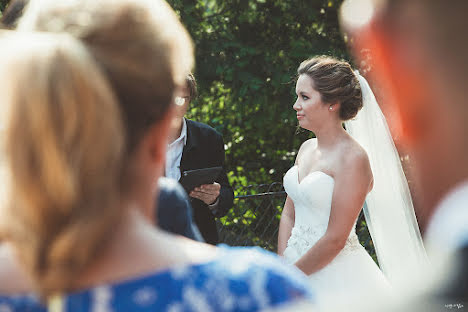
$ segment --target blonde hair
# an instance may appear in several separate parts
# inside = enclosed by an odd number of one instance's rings
[[[49,288],[64,287],[73,276],[74,271],[79,271],[95,253],[109,227],[106,220],[94,217],[97,212],[115,220],[119,214],[112,210],[119,190],[118,181],[124,140],[120,112],[108,83],[86,50],[79,42],[68,36],[30,35],[3,40],[2,45],[8,47],[2,71],[10,74],[10,81],[5,85],[4,100],[8,106],[5,133],[5,152],[11,175],[11,198],[6,214],[6,235],[15,245],[22,261],[47,293]]]
[[[32,1],[18,27],[22,30],[36,30],[54,32],[58,34],[22,34],[28,39],[9,38],[8,49],[4,71],[9,77],[6,101],[9,107],[5,146],[11,177],[11,203],[6,210],[8,220],[4,228],[5,237],[13,243],[21,260],[36,282],[39,291],[45,296],[74,289],[72,283],[99,252],[123,214],[117,202],[130,187],[138,187],[138,182],[133,176],[129,159],[149,127],[163,118],[172,103],[175,86],[183,82],[193,63],[192,46],[188,35],[170,8],[163,1],[125,0],[75,0],[49,1]]]
[[[193,51],[191,39],[173,11],[165,1],[154,0],[31,0],[18,26],[18,30],[31,30],[53,32],[66,32],[83,42],[87,47],[108,78],[117,96],[126,121],[128,149],[132,150],[150,125],[162,118],[172,101],[175,85],[185,85],[185,78],[193,65]]]

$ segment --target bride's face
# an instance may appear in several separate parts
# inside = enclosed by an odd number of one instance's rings
[[[320,93],[313,88],[314,82],[308,75],[304,74],[299,76],[296,85],[296,89],[297,99],[292,108],[297,112],[297,117],[300,127],[308,130],[313,131],[321,126],[329,116],[328,106],[323,103],[321,99]]]

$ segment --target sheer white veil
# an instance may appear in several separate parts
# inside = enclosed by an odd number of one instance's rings
[[[380,267],[392,285],[404,283],[408,277],[421,271],[427,265],[427,259],[423,243],[417,222],[407,181],[399,157],[384,116],[367,81],[356,71],[362,91],[363,103],[363,108],[354,119],[345,122],[345,126],[348,132],[367,152],[374,178],[373,190],[367,195],[364,211],[366,220],[375,248]]]

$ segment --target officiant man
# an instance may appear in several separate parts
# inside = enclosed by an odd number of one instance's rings
[[[169,144],[166,157],[166,163],[165,176],[179,181],[183,171],[222,166],[223,170],[214,183],[199,186],[189,192],[193,211],[194,220],[206,242],[212,244],[218,244],[218,234],[215,219],[224,216],[233,205],[234,196],[225,171],[225,155],[223,138],[215,129],[205,124],[188,119],[184,117],[190,103],[197,95],[197,86],[195,77],[191,74],[186,77],[186,86],[177,94],[176,101],[177,110],[176,115],[181,116],[174,120],[176,130],[169,139]]]

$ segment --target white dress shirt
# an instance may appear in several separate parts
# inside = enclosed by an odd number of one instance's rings
[[[180,166],[181,160],[184,147],[187,141],[187,127],[185,118],[183,118],[182,128],[180,135],[176,140],[169,144],[167,149],[166,158],[165,176],[173,179],[177,181],[181,178]]]
[[[451,253],[468,244],[468,180],[456,187],[444,197],[436,209],[427,229],[425,237],[425,241],[431,251],[447,253]]]
[[[186,120],[184,117],[181,132],[179,137],[168,145],[166,156],[165,176],[173,179],[177,181],[181,178],[180,165],[184,147],[185,147],[187,140],[187,125]],[[208,206],[213,214],[216,214],[219,202],[219,195],[213,204],[208,205]]]

